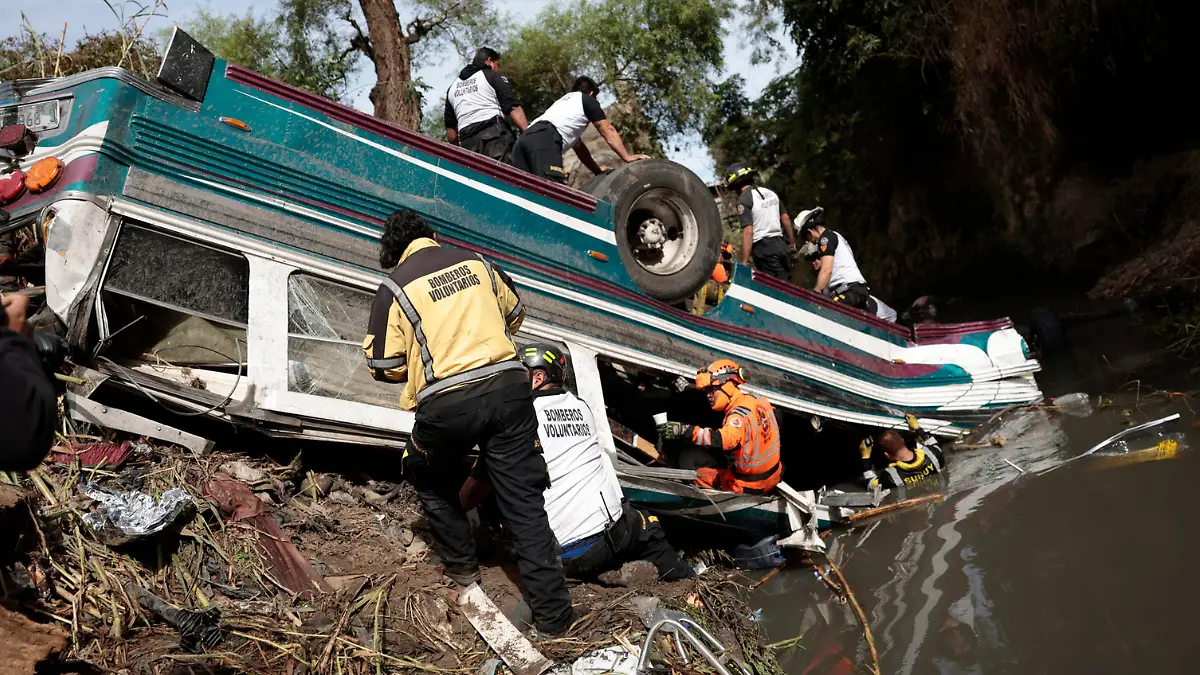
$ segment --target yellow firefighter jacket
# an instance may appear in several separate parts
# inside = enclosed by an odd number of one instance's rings
[[[511,279],[481,256],[463,249],[443,248],[430,238],[419,238],[405,250],[398,265],[381,284],[373,301],[367,334],[363,342],[368,367],[376,380],[406,383],[400,398],[400,407],[411,411],[430,396],[510,370],[522,370],[510,335],[521,325],[525,312]]]

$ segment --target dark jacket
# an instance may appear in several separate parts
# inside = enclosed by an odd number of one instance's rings
[[[57,415],[57,397],[52,382],[44,370],[36,349],[31,341],[6,328],[0,327],[0,471],[27,471],[37,467],[49,452],[53,441]]]

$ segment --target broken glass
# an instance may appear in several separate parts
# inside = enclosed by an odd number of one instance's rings
[[[366,330],[373,294],[300,273],[289,276],[288,289],[289,331],[288,348],[289,370],[289,390],[314,395],[395,408],[400,392],[399,386],[374,380],[366,368],[361,342]]]

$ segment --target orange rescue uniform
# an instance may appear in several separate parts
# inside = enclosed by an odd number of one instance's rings
[[[722,427],[718,429],[692,427],[691,442],[697,446],[719,448],[731,456],[730,469],[698,468],[697,486],[739,493],[764,494],[773,490],[780,481],[782,473],[779,430],[772,406],[767,400],[739,391],[727,407]]]

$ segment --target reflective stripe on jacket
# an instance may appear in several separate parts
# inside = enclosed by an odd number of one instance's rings
[[[721,429],[693,428],[691,441],[697,445],[717,447],[732,454],[732,474],[744,487],[766,491],[775,487],[781,478],[780,444],[779,427],[771,404],[764,398],[758,398],[746,393],[740,393],[730,402]]]
[[[363,348],[371,374],[376,380],[407,383],[400,397],[400,407],[410,410],[431,395],[508,370],[524,369],[517,359],[511,336],[524,320],[524,308],[509,277],[480,256],[464,249],[444,248],[428,237],[415,240],[405,251],[397,266],[381,284],[374,298]]]
[[[922,444],[918,443],[917,447],[914,451],[914,459],[910,462],[892,462],[879,476],[881,487],[890,487],[911,486],[941,472],[944,465],[944,459],[939,448],[936,443]]]

